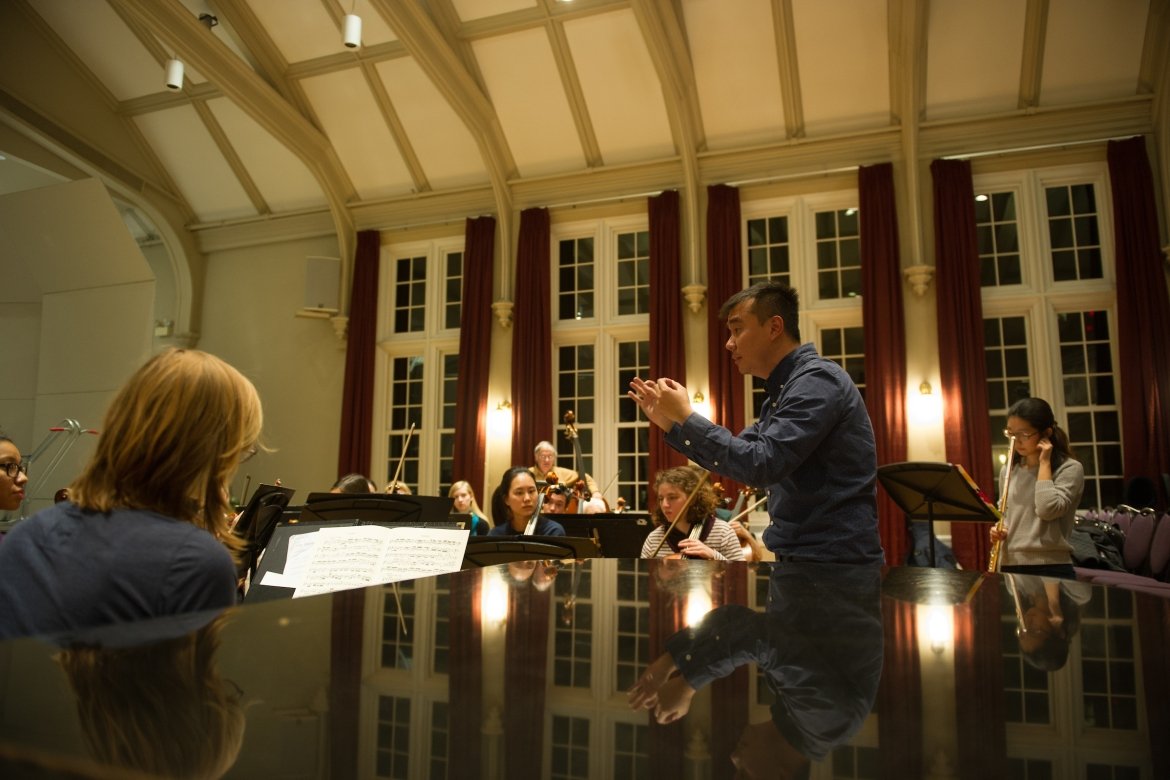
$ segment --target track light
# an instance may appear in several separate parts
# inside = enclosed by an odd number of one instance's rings
[[[345,16],[344,25],[344,45],[349,48],[358,48],[361,44],[361,30],[362,24],[360,16],[350,13]]]
[[[166,76],[165,81],[167,88],[173,90],[182,90],[184,74],[184,64],[179,58],[168,59],[165,72]]]

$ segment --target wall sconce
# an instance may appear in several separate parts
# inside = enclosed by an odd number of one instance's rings
[[[489,413],[489,418],[488,422],[489,434],[493,437],[503,437],[511,434],[512,424],[512,404],[506,399],[502,399],[497,405],[497,407]]]
[[[931,383],[924,379],[919,385],[917,394],[909,393],[907,399],[909,421],[916,426],[931,426],[940,425],[942,421],[942,404],[940,396],[934,393]]]
[[[693,396],[692,403],[692,407],[693,411],[706,419],[711,420],[711,407],[710,403],[706,401],[705,397],[701,391],[696,391]]]

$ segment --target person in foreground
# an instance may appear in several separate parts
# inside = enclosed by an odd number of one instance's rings
[[[641,553],[641,558],[666,557],[677,555],[687,558],[715,560],[745,560],[737,534],[726,521],[717,518],[714,513],[716,498],[710,483],[706,482],[699,486],[701,475],[697,469],[687,466],[661,470],[654,483],[658,506],[652,517],[657,527],[646,537]],[[679,517],[688,498],[693,492],[694,496],[684,515]],[[697,526],[700,530],[698,538],[690,538],[691,530]],[[676,524],[668,535],[667,530],[672,523]]]
[[[504,472],[500,484],[495,490],[492,497],[492,515],[495,527],[489,532],[488,536],[516,536],[523,535],[529,521],[538,508],[539,496],[534,478],[528,467],[514,466]],[[565,531],[562,525],[541,515],[538,519],[533,536],[566,536]]]
[[[762,614],[742,605],[724,605],[710,611],[696,627],[683,629],[666,640],[666,652],[649,665],[628,693],[630,708],[649,710],[658,723],[671,723],[686,716],[697,690],[751,662],[775,696],[770,720],[746,726],[735,749],[727,757],[737,770],[736,778],[808,778],[812,761],[820,761],[858,732],[872,710],[881,677],[884,652],[881,607],[881,565],[842,565],[794,561],[771,565],[767,608]]]
[[[740,372],[765,379],[767,395],[757,422],[737,435],[693,412],[688,389],[671,378],[633,379],[628,394],[655,425],[665,430],[667,444],[703,467],[746,484],[768,487],[770,524],[763,534],[764,545],[779,558],[860,563],[883,560],[876,514],[876,449],[872,427],[859,391],[847,373],[834,362],[819,355],[813,345],[799,342],[797,291],[779,282],[761,282],[730,297],[719,312],[731,333],[725,345]]]
[[[0,512],[14,511],[19,509],[25,497],[25,488],[28,482],[27,467],[23,465],[20,451],[8,436],[0,432]]]
[[[118,392],[106,414],[94,455],[70,487],[70,500],[45,509],[15,527],[0,546],[0,637],[70,633],[83,628],[233,606],[237,598],[237,569],[233,556],[242,545],[229,529],[232,517],[228,487],[240,462],[257,448],[262,424],[262,408],[254,386],[226,362],[197,350],[169,349],[149,359]]]
[[[1069,540],[1084,487],[1084,471],[1081,463],[1074,458],[1067,434],[1057,425],[1050,405],[1041,398],[1025,398],[1014,403],[1009,410],[1004,435],[1014,442],[1010,458],[1001,471],[999,485],[1009,485],[1003,527],[992,526],[991,543],[1002,542],[1000,571],[1076,579]]]

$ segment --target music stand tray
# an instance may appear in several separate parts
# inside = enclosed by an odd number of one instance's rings
[[[935,566],[935,536],[933,526],[936,520],[967,522],[999,522],[1000,513],[961,465],[935,462],[904,462],[885,465],[878,469],[877,478],[889,495],[911,520],[928,522],[930,531],[930,565]]]
[[[548,516],[563,526],[568,536],[593,539],[599,546],[602,557],[613,558],[639,558],[645,540],[653,528],[649,513],[625,512],[627,513],[613,513],[552,515]]]

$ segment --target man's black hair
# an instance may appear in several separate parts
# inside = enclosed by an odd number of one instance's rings
[[[724,303],[719,312],[719,319],[725,321],[733,310],[742,304],[750,302],[752,312],[761,324],[774,316],[780,316],[784,323],[786,333],[799,343],[800,339],[798,320],[798,294],[793,288],[781,282],[769,280],[758,283],[733,295]]]

